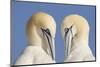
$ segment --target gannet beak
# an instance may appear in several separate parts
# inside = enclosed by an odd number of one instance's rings
[[[43,34],[44,38],[45,36],[47,40],[49,45],[48,44],[49,47],[47,51],[49,55],[50,54],[53,60],[55,60],[55,50],[54,39],[51,35],[50,31],[49,30],[49,29],[44,30],[46,29],[42,29]]]
[[[72,36],[73,38],[72,30],[72,26],[69,28],[65,28],[65,59],[67,59],[70,52],[71,46]]]

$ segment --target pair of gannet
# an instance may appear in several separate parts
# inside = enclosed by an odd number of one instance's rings
[[[31,18],[30,18],[26,27],[27,36],[28,42],[29,43],[25,50],[24,51],[21,55],[17,60],[15,64],[16,65],[24,65],[37,64],[54,63],[55,63],[55,42],[54,44],[56,29],[56,25],[55,21],[52,16],[48,14],[43,12],[38,12],[40,13],[37,13],[31,16]],[[64,39],[65,43],[65,58],[64,62],[68,62],[83,61],[94,60],[94,58],[90,49],[88,45],[89,30],[89,26],[87,22],[82,16],[76,15],[70,15],[66,17],[65,18],[63,22],[61,27],[62,35]]]

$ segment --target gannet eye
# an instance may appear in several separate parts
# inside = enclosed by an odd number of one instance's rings
[[[50,31],[48,28],[45,30],[47,34],[51,36]]]
[[[43,32],[47,33],[50,37],[51,35],[50,31],[47,27],[47,29],[43,29],[41,28]]]
[[[69,30],[69,28],[66,28],[64,30],[66,34]]]
[[[66,34],[69,30],[72,30],[73,24],[70,28],[65,28],[64,30]]]

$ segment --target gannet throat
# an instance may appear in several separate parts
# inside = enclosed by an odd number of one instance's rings
[[[65,28],[65,58],[66,60],[70,52],[71,48],[71,43],[73,35],[72,32],[72,26],[69,28]]]
[[[54,39],[53,40],[50,32],[48,28],[46,29],[42,29],[41,27],[42,33],[43,31],[43,36],[46,37],[47,41],[48,41],[49,47],[47,51],[47,53],[49,53],[52,57],[52,59],[55,59],[55,50],[53,49],[55,49],[54,45],[55,46],[53,42],[55,41],[53,41]]]

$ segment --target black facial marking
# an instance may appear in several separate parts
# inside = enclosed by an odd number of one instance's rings
[[[65,33],[65,39],[69,30],[71,30],[72,35],[73,35],[72,30],[73,24],[71,27],[67,28],[64,29]]]
[[[69,28],[65,28],[65,32],[66,34],[69,30]]]
[[[42,29],[41,27],[42,31],[43,32],[44,32],[48,34],[50,37],[51,35],[50,31],[47,27],[47,29]]]
[[[51,34],[49,29],[48,28],[46,29],[42,29],[41,27],[41,29],[43,33],[43,37],[45,33],[46,38],[47,38],[50,50],[52,58],[53,59],[54,59],[53,54],[52,47],[51,46],[51,42],[49,41],[53,41],[51,39]]]
[[[45,30],[48,34],[49,35],[51,36],[50,31],[48,28]]]
[[[70,30],[72,29],[73,25],[71,27],[67,28],[64,29],[65,33],[66,33]]]

